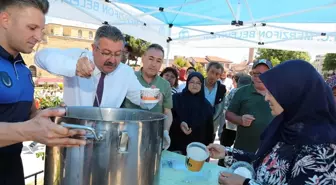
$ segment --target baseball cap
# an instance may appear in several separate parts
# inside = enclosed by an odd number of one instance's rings
[[[253,64],[252,69],[255,69],[258,65],[262,64],[266,65],[270,70],[273,66],[271,62],[271,61],[264,59],[258,59],[260,60],[256,60]]]

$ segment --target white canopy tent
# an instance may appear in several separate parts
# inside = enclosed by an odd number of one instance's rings
[[[259,0],[258,2],[251,1],[250,6],[246,0],[193,0],[155,1],[133,0],[111,1],[107,2],[102,0],[51,0],[51,8],[48,14],[50,20],[71,24],[77,23],[95,25],[99,25],[105,21],[120,28],[124,33],[152,42],[163,45],[167,44],[167,56],[169,55],[170,45],[186,48],[243,48],[267,48],[305,51],[336,52],[336,2],[332,0],[304,0],[292,1],[288,0],[278,1]]]
[[[98,28],[105,21],[112,25],[117,26],[122,32],[135,37],[140,38],[149,42],[154,42],[162,45],[166,45],[166,38],[164,29],[165,25],[158,20],[150,16],[145,16],[138,18],[135,16],[144,13],[128,5],[116,3],[115,5],[101,0],[49,0],[50,4],[50,9],[47,15],[47,23],[53,23],[67,25],[90,28]]]

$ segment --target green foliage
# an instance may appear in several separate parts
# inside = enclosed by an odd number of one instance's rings
[[[257,50],[257,55],[256,59],[267,59],[271,61],[273,65],[274,66],[279,64],[282,62],[289,60],[299,59],[304,60],[309,62],[310,61],[310,57],[308,53],[307,52],[293,51],[281,50],[271,49],[267,49],[261,48]]]
[[[323,69],[324,71],[335,70],[336,68],[336,54],[334,53],[329,53],[327,54],[326,54],[323,64]]]
[[[62,91],[64,86],[63,84],[58,84],[58,86]]]
[[[205,78],[206,76],[206,71],[203,65],[199,63],[195,63],[197,64],[194,66],[197,71],[198,72],[200,72]]]
[[[184,58],[180,57],[179,57],[174,60],[174,64],[178,66],[179,68],[190,67],[191,66],[189,62]]]
[[[137,39],[132,36],[128,35],[126,35],[125,38],[126,42],[131,46],[133,51],[132,52],[129,57],[129,60],[132,60],[137,62],[137,59],[143,55],[147,48],[151,43],[143,40],[141,39]]]
[[[43,161],[45,158],[45,152],[38,152],[34,155],[36,155],[36,158],[40,158],[40,156]]]
[[[50,97],[48,96],[44,98],[38,98],[40,107],[40,109],[44,109],[52,107],[56,107],[60,105],[62,101],[61,99],[55,96],[56,97]]]

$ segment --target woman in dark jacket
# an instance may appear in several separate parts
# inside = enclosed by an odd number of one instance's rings
[[[194,72],[189,75],[187,80],[187,84],[185,88],[181,93],[177,93],[173,95],[173,107],[172,111],[173,115],[173,122],[170,130],[171,144],[169,150],[172,151],[176,151],[180,152],[185,155],[187,145],[192,142],[199,142],[207,145],[212,142],[213,128],[213,109],[211,105],[207,100],[204,95],[204,80],[203,75],[197,72]]]

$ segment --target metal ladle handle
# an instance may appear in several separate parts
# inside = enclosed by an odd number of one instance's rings
[[[92,133],[95,139],[95,140],[99,141],[103,139],[103,136],[101,135],[97,135],[94,128],[87,126],[72,124],[62,122],[61,125],[61,126],[71,129],[79,129],[88,131]]]

